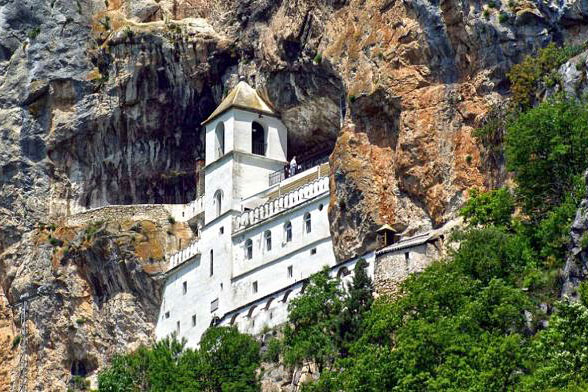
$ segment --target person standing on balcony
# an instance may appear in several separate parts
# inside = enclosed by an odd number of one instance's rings
[[[296,174],[297,168],[296,156],[294,156],[291,161],[290,164],[290,176],[292,176]]]

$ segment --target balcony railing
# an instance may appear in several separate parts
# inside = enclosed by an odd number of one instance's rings
[[[285,165],[283,169],[269,174],[269,186],[275,185],[288,178],[296,174],[325,163],[329,162],[329,153],[323,153],[322,155],[313,157],[298,163],[294,173],[290,173],[290,164]]]
[[[266,154],[266,144],[264,143],[253,143],[252,148],[252,153],[256,155],[260,155],[265,156]]]

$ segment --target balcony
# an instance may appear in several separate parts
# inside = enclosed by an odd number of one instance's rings
[[[290,173],[290,165],[285,165],[283,169],[269,174],[269,186],[275,185],[296,174],[300,173],[304,171],[328,162],[329,160],[330,152],[324,152],[321,154],[317,154],[316,156],[309,158],[297,163],[297,167],[295,173]]]

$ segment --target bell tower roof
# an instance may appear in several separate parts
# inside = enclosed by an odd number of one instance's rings
[[[201,124],[203,125],[209,122],[231,108],[236,108],[274,116],[276,115],[272,108],[259,95],[250,85],[243,81],[241,81],[231,90],[227,96],[206,120]]]

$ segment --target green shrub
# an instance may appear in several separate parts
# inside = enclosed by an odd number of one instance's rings
[[[489,9],[484,9],[483,14],[484,18],[487,20],[488,20],[490,16],[490,12]]]
[[[76,324],[81,325],[85,324],[87,321],[84,317],[76,319]]]
[[[174,217],[173,216],[169,216],[168,219],[169,224],[173,224],[172,225],[176,223],[176,221]]]
[[[349,95],[349,99],[350,103],[354,103],[356,99],[357,98],[353,95]]]
[[[498,19],[501,24],[504,24],[508,22],[509,18],[508,14],[504,12],[501,12],[499,15]]]
[[[99,22],[106,31],[110,31],[111,27],[110,18],[107,14],[103,19],[99,20]]]
[[[58,239],[53,237],[49,237],[49,242],[53,247],[57,247],[62,245],[63,243],[64,242]]]
[[[322,62],[322,53],[320,52],[318,52],[315,56],[313,60],[315,64],[321,64]]]
[[[493,0],[488,1],[488,4],[487,4],[490,9],[493,9],[497,7],[497,5],[495,1]]]
[[[40,27],[36,27],[28,31],[27,35],[31,40],[35,40],[37,38],[41,31]]]
[[[12,350],[16,349],[19,345],[22,339],[22,336],[20,335],[18,335],[14,337],[12,343]]]
[[[522,107],[527,108],[536,102],[536,96],[543,80],[553,71],[570,58],[578,54],[583,50],[583,46],[574,46],[556,47],[554,43],[551,43],[544,48],[540,49],[536,55],[529,55],[519,64],[513,66],[507,75],[511,83],[511,91],[514,103]],[[554,84],[556,80],[552,77],[548,77],[546,82]]]
[[[276,338],[272,338],[274,339],[270,339],[267,345],[267,348],[262,357],[262,361],[266,362],[275,363],[279,361],[279,357],[282,350],[282,344],[280,340]]]

